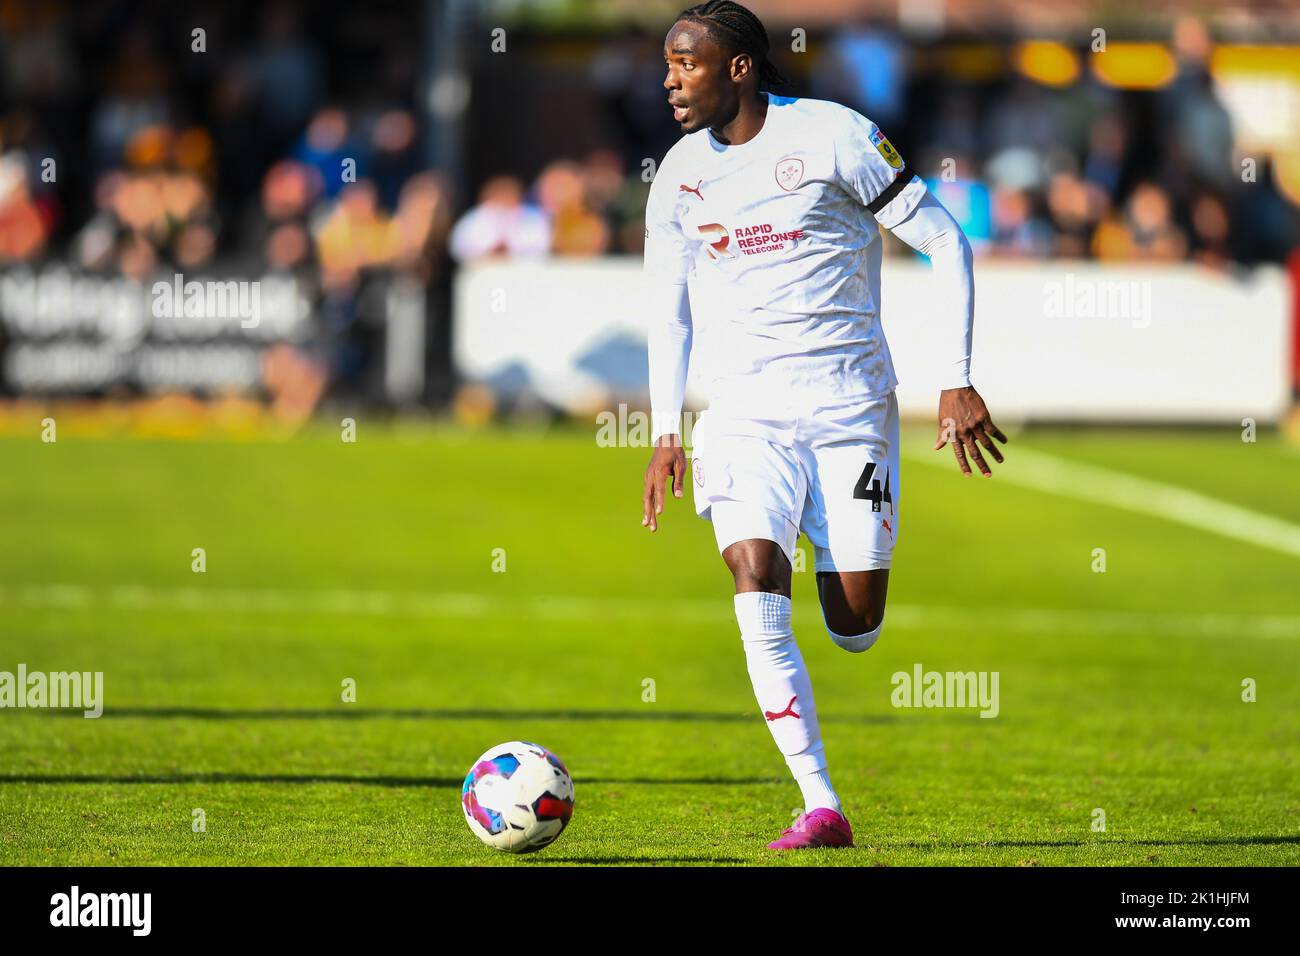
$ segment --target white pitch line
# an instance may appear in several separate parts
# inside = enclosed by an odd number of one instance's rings
[[[48,609],[105,608],[124,611],[176,611],[206,613],[314,613],[385,617],[480,618],[502,615],[578,621],[605,619],[644,621],[663,617],[734,628],[731,601],[721,591],[717,599],[681,599],[665,602],[620,597],[491,595],[483,593],[249,589],[123,586],[101,589],[69,584],[0,588],[0,606]],[[1217,613],[1177,613],[1083,609],[956,607],[889,604],[886,625],[907,630],[938,630],[956,633],[992,630],[1017,633],[1138,634],[1215,637],[1300,638],[1300,615],[1241,615]],[[801,633],[822,628],[820,613],[814,602],[796,603],[796,617]]]
[[[1235,505],[1177,486],[1062,458],[1017,446],[1009,451],[1006,464],[997,468],[996,479],[1049,493],[1157,517],[1294,557],[1300,557],[1300,526],[1277,517]],[[906,454],[910,460],[951,469],[955,466],[951,456],[931,455],[913,451]]]

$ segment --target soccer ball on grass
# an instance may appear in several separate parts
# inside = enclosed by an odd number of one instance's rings
[[[468,826],[479,839],[492,848],[513,853],[533,852],[552,843],[566,827],[571,817],[574,803],[574,786],[568,771],[558,757],[539,745],[523,741],[512,741],[491,748],[476,761],[465,778],[462,793],[462,806]]]

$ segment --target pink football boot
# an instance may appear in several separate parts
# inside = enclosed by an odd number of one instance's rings
[[[792,826],[783,831],[781,838],[768,844],[769,849],[784,850],[829,847],[853,847],[852,829],[848,821],[842,814],[828,808],[818,808],[800,815]]]

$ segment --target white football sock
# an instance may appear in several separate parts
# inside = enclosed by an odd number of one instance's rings
[[[830,781],[829,776],[826,770],[822,770],[796,778],[804,800],[806,812],[818,808],[828,808],[842,813],[842,809],[837,795]]]
[[[839,802],[830,786],[809,675],[791,629],[791,601],[788,597],[769,592],[745,592],[735,595],[734,604],[755,696],[773,737],[803,793],[807,810],[823,805],[839,811]]]

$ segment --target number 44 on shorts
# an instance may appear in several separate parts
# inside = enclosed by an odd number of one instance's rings
[[[872,512],[881,512],[881,502],[890,503],[892,512],[893,499],[890,489],[889,473],[886,469],[883,491],[879,479],[872,480],[877,467],[875,463],[868,462],[854,487],[854,498],[872,501]]]

